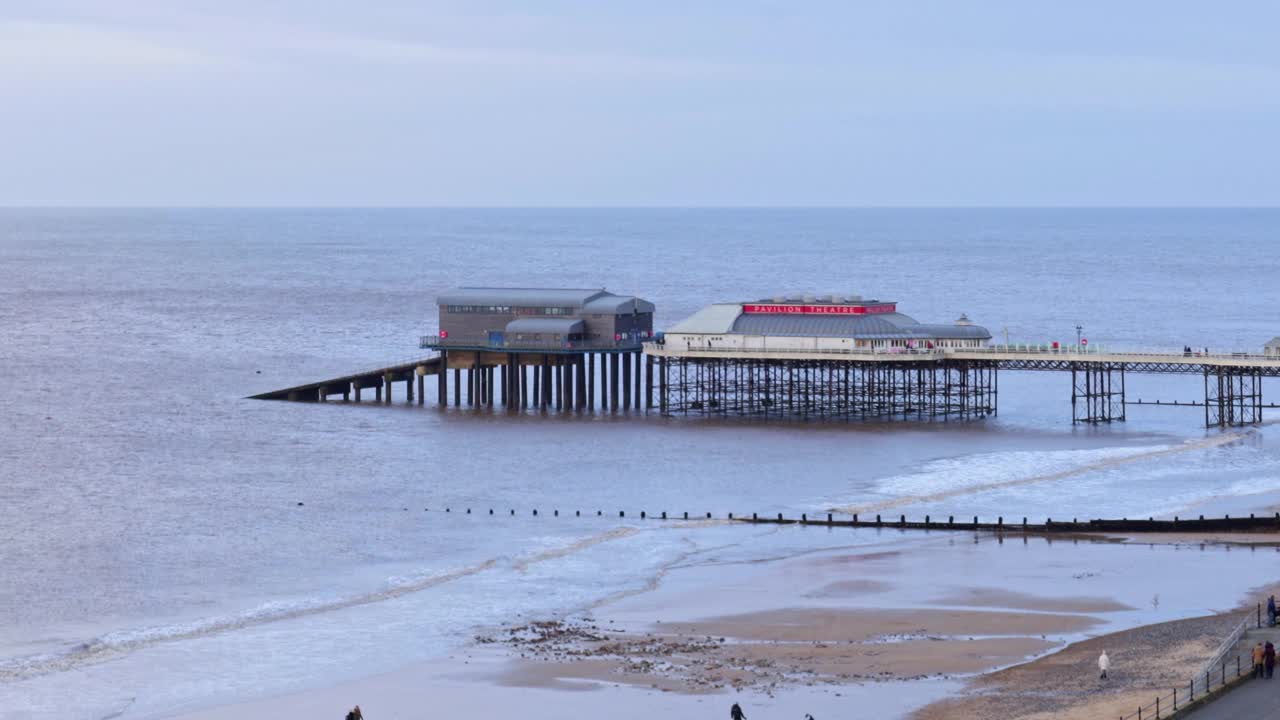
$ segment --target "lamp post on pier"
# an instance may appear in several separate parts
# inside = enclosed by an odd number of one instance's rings
[[[1082,329],[1082,325],[1078,324],[1075,327],[1077,334],[1076,352],[1080,352],[1081,347]]]

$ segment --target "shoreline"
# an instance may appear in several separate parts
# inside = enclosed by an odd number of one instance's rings
[[[1012,720],[1080,720],[1123,715],[1176,687],[1181,687],[1203,667],[1229,633],[1254,610],[1254,603],[1246,601],[1230,611],[1180,620],[1143,625],[1072,643],[1053,653],[1027,662],[970,678],[961,692],[911,713],[910,720],[964,720],[975,717],[1000,717]],[[1098,678],[1097,658],[1105,649],[1112,663],[1107,680]],[[1263,597],[1278,590],[1280,581],[1256,589],[1250,596]]]
[[[1165,609],[1139,610],[1142,601],[1112,577],[1137,552],[1173,553],[1186,544],[1205,544],[1213,554],[1192,556],[1207,567],[1220,559],[1246,560],[1212,538],[1170,538],[1167,543],[1135,545],[1112,538],[1089,538],[1071,550],[1058,543],[961,543],[939,536],[902,539],[895,534],[861,545],[798,551],[764,560],[722,558],[716,553],[672,568],[647,588],[567,617],[549,617],[486,630],[448,656],[377,676],[177,715],[185,720],[224,720],[314,716],[359,703],[370,717],[423,717],[442,699],[492,715],[519,712],[529,718],[587,716],[631,708],[639,715],[722,711],[733,700],[772,715],[840,716],[851,703],[878,716],[949,720],[975,687],[1056,664],[1094,647],[1170,627],[1212,625],[1203,613]],[[1013,563],[1028,575],[998,584],[969,581],[952,565]],[[1171,599],[1193,609],[1203,588],[1177,587]],[[1036,580],[1036,567],[1047,562],[1069,564],[1062,574]],[[900,578],[932,578],[926,593],[903,587]],[[1062,592],[1060,577],[1098,592]],[[1207,641],[1178,650],[1191,659]],[[1150,615],[1159,622],[1138,624]]]

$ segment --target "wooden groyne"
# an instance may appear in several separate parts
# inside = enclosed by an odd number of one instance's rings
[[[1270,516],[1262,516],[1207,518],[1202,515],[1195,518],[1176,517],[1172,519],[1097,519],[1058,521],[1048,518],[1042,522],[1029,522],[1027,517],[1007,519],[999,515],[994,522],[982,522],[978,516],[966,518],[925,516],[921,519],[909,520],[905,515],[887,516],[878,515],[861,517],[856,513],[848,519],[837,519],[832,513],[811,517],[804,513],[798,518],[787,518],[780,514],[769,516],[734,517],[731,513],[728,519],[751,523],[821,525],[839,527],[888,528],[919,530],[947,530],[1046,533],[1159,533],[1182,532],[1265,532],[1280,533],[1280,513]]]
[[[783,513],[763,515],[756,513],[746,515],[681,512],[677,513],[640,511],[629,516],[643,520],[723,520],[748,524],[797,525],[856,528],[880,528],[910,530],[975,531],[1020,533],[1180,533],[1185,532],[1280,533],[1280,513],[1265,515],[1206,517],[1162,519],[1097,519],[1058,521],[1048,518],[1042,522],[1030,522],[1027,517],[1007,520],[1002,516],[984,521],[977,516],[958,518],[954,516],[936,517],[929,515],[911,521],[903,514],[892,516],[855,514],[838,518],[834,513],[786,517]],[[604,510],[586,511],[564,511],[564,516],[580,517],[585,516],[606,517]],[[548,512],[534,509],[519,514],[560,517],[562,513],[558,508]],[[607,516],[625,520],[629,513],[621,510]],[[517,516],[515,508],[496,514]],[[459,509],[460,514],[473,514],[473,508]],[[436,508],[452,514],[452,507]],[[489,508],[486,514],[493,516],[496,510]],[[474,510],[475,514],[484,514],[482,510]]]

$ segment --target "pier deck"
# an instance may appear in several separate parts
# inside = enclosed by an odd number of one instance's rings
[[[1072,422],[1105,423],[1126,420],[1125,373],[1200,375],[1203,379],[1205,425],[1210,428],[1261,423],[1263,377],[1280,377],[1280,356],[1243,354],[1109,352],[1030,346],[998,346],[978,348],[881,349],[800,347],[791,339],[782,347],[655,342],[646,344],[645,353],[658,362],[660,409],[665,414],[826,417],[840,419],[882,419],[973,418],[997,414],[998,370],[1071,373]]]

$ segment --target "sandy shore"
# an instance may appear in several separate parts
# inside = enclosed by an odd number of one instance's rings
[[[1020,660],[1056,647],[1043,635],[1079,632],[1097,624],[1085,616],[1042,613],[909,610],[839,610],[794,608],[658,625],[639,633],[616,632],[595,624],[548,622],[509,629],[507,643],[526,659],[502,677],[505,684],[555,688],[570,680],[594,680],[693,693],[727,689],[771,692],[790,686],[840,685],[852,682],[915,679],[973,673]]]
[[[915,720],[965,720],[978,717],[998,717],[1013,720],[1083,720],[1124,715],[1176,686],[1183,686],[1217,648],[1223,637],[1241,620],[1240,612],[1143,626],[1075,643],[1057,653],[1026,663],[985,675],[971,681],[962,695],[935,703],[913,714]],[[1106,649],[1113,668],[1105,682],[1098,677],[1097,658]]]
[[[1280,547],[1280,532],[1264,533],[1232,533],[1220,532],[1198,533],[1193,532],[1181,533],[1098,534],[1097,537],[1110,538],[1126,543],[1137,544],[1188,545],[1229,545],[1259,547]]]
[[[1089,720],[1100,717],[1121,716],[1187,682],[1219,648],[1222,640],[1244,619],[1251,617],[1256,601],[1280,590],[1280,584],[1267,584],[1251,589],[1245,602],[1229,611],[1195,618],[1146,625],[1071,644],[1060,651],[1035,660],[972,679],[961,694],[929,705],[913,714],[913,720],[959,720],[977,717],[999,717],[1011,720]],[[1113,664],[1105,682],[1098,677],[1097,658],[1105,649]]]
[[[859,715],[940,720],[988,716],[1040,718],[1102,716],[1183,679],[1214,648],[1232,621],[1219,615],[1132,627],[1143,622],[1188,615],[1183,608],[1229,596],[1231,606],[1252,586],[1235,579],[1235,590],[1204,584],[1204,574],[1229,562],[1233,578],[1255,558],[1218,547],[1188,553],[1175,544],[1138,547],[1113,541],[1000,543],[982,538],[895,533],[875,534],[866,545],[782,554],[766,560],[724,560],[713,556],[700,563],[672,568],[645,590],[569,616],[486,629],[453,655],[393,673],[184,715],[187,720],[250,720],[325,716],[359,703],[369,719],[434,717],[440,710],[482,717],[517,714],[525,718],[717,716],[738,700],[752,717],[844,717],[856,706]],[[1114,680],[1098,684],[1093,664],[1104,646],[1115,663]],[[1160,567],[1176,560],[1186,572],[1169,574]]]

